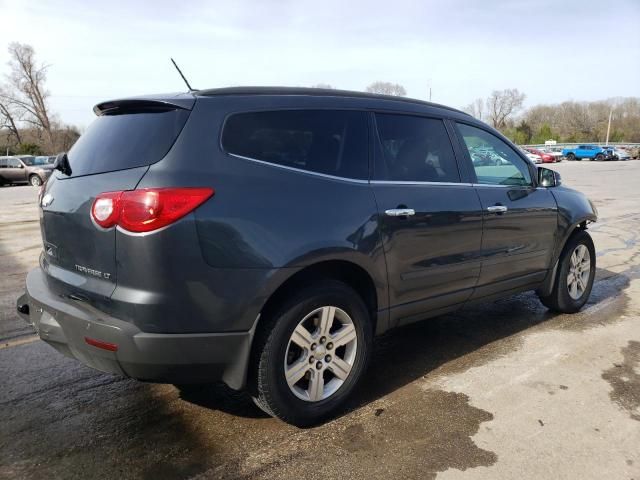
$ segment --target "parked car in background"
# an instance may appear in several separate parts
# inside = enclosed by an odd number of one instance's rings
[[[526,147],[525,151],[532,154],[537,155],[541,158],[543,164],[544,163],[554,163],[556,160],[555,156],[537,149]]]
[[[38,160],[38,158],[48,158],[25,155],[23,156],[8,156],[0,157],[0,185],[8,184],[29,183],[34,186],[40,186],[46,181],[53,171],[53,165],[43,160]]]
[[[36,158],[35,156],[37,162],[42,162],[42,164],[52,164],[55,162],[56,156],[37,156]]]
[[[631,155],[625,149],[617,147],[611,147],[611,151],[614,158],[614,159],[622,161],[627,161],[631,159]]]
[[[520,151],[530,159],[534,164],[539,164],[543,163],[542,157],[539,155],[531,152],[526,149],[520,147]]]
[[[556,162],[560,162],[562,161],[564,157],[562,153],[562,148],[558,147],[547,147],[540,150],[543,152],[551,155],[554,157]]]
[[[474,147],[470,149],[470,154],[472,162],[476,166],[498,166],[504,164],[504,159],[496,153],[493,149],[486,147]]]
[[[567,148],[563,149],[562,154],[569,160],[579,160],[586,159],[602,161],[613,159],[613,155],[608,149],[595,145],[580,145],[574,148]]]

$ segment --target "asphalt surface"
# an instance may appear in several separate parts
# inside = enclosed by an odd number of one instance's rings
[[[596,202],[601,220],[591,228],[598,254],[598,272],[591,299],[582,312],[574,315],[550,314],[531,293],[472,307],[387,334],[376,341],[373,363],[359,391],[340,417],[316,429],[298,429],[266,417],[246,402],[229,402],[216,386],[181,390],[171,385],[146,384],[97,372],[62,356],[35,337],[14,312],[15,298],[21,293],[26,272],[36,265],[41,246],[35,202],[36,190],[30,187],[0,187],[0,478],[304,478],[308,479],[359,478],[572,478],[640,479],[640,223],[640,161],[603,163],[591,162],[564,163],[551,167],[560,171],[566,184],[581,189]]]

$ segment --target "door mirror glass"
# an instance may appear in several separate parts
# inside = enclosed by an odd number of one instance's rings
[[[544,187],[555,187],[561,185],[561,178],[559,173],[553,170],[541,167],[538,167],[538,182],[539,186]]]

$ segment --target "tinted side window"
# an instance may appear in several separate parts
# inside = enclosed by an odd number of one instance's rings
[[[228,153],[276,164],[341,177],[360,179],[368,179],[368,140],[366,113],[353,111],[307,110],[236,113],[227,119],[222,136],[222,146]]]
[[[494,135],[484,130],[464,124],[456,124],[461,136],[469,152],[477,178],[478,183],[485,184],[527,186],[532,185],[528,164],[506,143]]]
[[[376,119],[383,160],[376,163],[376,179],[381,180],[433,182],[459,182],[460,178],[452,146],[444,124],[442,120],[403,115],[387,114],[376,114]]]
[[[7,160],[7,164],[8,168],[20,168],[21,166],[21,164],[19,160],[18,159],[10,158]]]

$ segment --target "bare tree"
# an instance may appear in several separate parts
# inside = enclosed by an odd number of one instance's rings
[[[479,120],[482,120],[484,111],[485,102],[482,98],[478,98],[462,109],[467,113],[468,113]]]
[[[4,93],[4,89],[0,86],[0,130],[5,129],[8,131],[8,140],[13,136],[18,144],[22,142],[19,128],[17,127],[20,120],[18,111],[16,113],[15,106],[8,96]]]
[[[406,96],[407,92],[403,86],[399,84],[394,84],[390,82],[377,81],[367,86],[366,91],[370,93],[374,93],[387,95],[400,96]]]
[[[488,116],[494,128],[505,128],[508,119],[522,108],[525,97],[525,93],[521,93],[516,89],[506,89],[504,90],[494,90],[487,100],[486,105],[488,112]]]
[[[13,106],[13,110],[19,113],[20,120],[29,124],[44,132],[49,144],[54,144],[51,117],[48,108],[47,101],[49,94],[45,87],[47,65],[42,64],[38,65],[35,58],[35,51],[30,45],[14,42],[9,45],[8,50],[11,58],[9,62],[10,72],[7,76],[8,83],[0,98],[3,104],[8,103]]]
[[[311,89],[312,88],[325,89],[335,89],[335,87],[330,84],[324,83],[319,83],[312,85]]]

